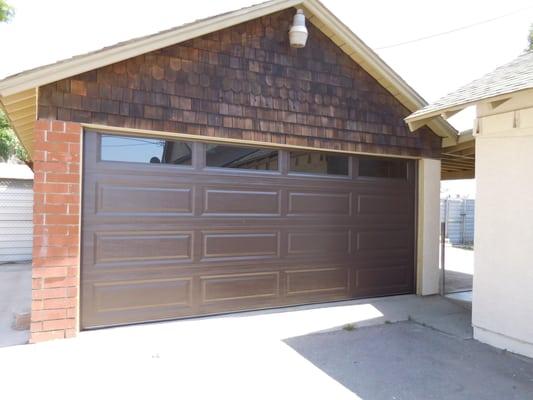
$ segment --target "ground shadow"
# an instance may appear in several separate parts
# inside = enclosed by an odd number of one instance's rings
[[[472,340],[464,340],[410,321],[398,323],[316,334],[291,338],[284,341],[302,356],[363,400],[416,399],[437,399],[456,400],[479,399],[530,399],[533,392],[533,360],[520,358]]]

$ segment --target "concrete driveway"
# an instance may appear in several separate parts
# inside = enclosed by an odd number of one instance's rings
[[[533,363],[471,341],[468,311],[440,297],[397,296],[369,301],[355,301],[169,322],[84,332],[75,339],[0,349],[0,375],[2,379],[2,393],[24,393],[24,398],[70,399],[74,396],[83,399],[105,398],[196,399],[365,399],[501,399],[502,387],[510,398],[528,398],[533,388]]]
[[[31,305],[31,263],[25,264],[4,264],[0,265],[0,347],[27,343],[29,336],[29,330],[17,330],[13,329],[14,313],[20,313],[29,312]]]
[[[448,243],[445,249],[445,289],[447,293],[465,290],[472,290],[474,269],[474,251],[470,249],[455,247]]]

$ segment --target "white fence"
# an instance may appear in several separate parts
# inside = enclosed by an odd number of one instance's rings
[[[31,260],[32,256],[33,222],[33,182],[29,180],[0,179],[0,263]]]
[[[471,199],[441,199],[440,208],[441,222],[446,222],[446,236],[453,245],[472,245],[474,242],[474,226],[475,200]]]

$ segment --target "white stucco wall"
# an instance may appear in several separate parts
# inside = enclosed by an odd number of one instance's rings
[[[533,92],[523,92],[501,106],[494,108],[487,104],[478,106],[478,133],[476,137],[476,186],[475,268],[473,294],[473,316],[474,337],[482,342],[533,358]]]
[[[440,222],[440,172],[441,166],[440,160],[424,159],[420,159],[418,165],[418,229],[417,260],[417,294],[422,295],[438,294],[439,290],[439,244]]]

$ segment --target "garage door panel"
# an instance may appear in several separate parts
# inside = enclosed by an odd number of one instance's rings
[[[288,214],[298,216],[321,216],[328,215],[349,217],[351,214],[351,192],[327,192],[323,191],[319,192],[307,191],[309,192],[295,191],[288,191]]]
[[[350,278],[350,267],[339,267],[321,268],[315,268],[292,270],[286,271],[286,292],[288,296],[308,295],[327,294],[331,293],[348,294]]]
[[[202,232],[202,253],[201,260],[244,260],[266,258],[278,258],[280,255],[280,231],[270,231],[260,232],[248,229],[247,231],[226,231]]]
[[[198,315],[381,295],[412,292],[414,285],[414,180],[343,177],[228,168],[206,168],[193,158],[191,167],[161,164],[98,161],[98,134],[86,133],[84,160],[82,230],[82,300],[81,324],[85,328],[170,319]],[[279,157],[282,172],[287,171],[289,157]],[[200,154],[201,144],[195,144],[193,154]]]
[[[169,260],[192,261],[192,254],[193,234],[190,232],[163,232],[141,231],[127,232],[100,232],[95,234],[94,247],[94,259],[95,263],[111,263],[115,262]]]
[[[384,250],[401,250],[408,249],[411,234],[406,230],[395,230],[391,231],[387,230],[382,230],[378,231],[365,231],[356,233],[356,252],[370,252],[374,251],[381,252]]]
[[[273,191],[257,190],[240,188],[236,189],[206,188],[202,190],[204,199],[202,215],[207,216],[244,216],[248,215],[255,216],[281,216],[281,196],[279,190]]]
[[[404,195],[394,194],[376,194],[372,195],[364,194],[359,194],[357,197],[357,214],[363,216],[372,215],[370,216],[379,215],[388,217],[391,215],[403,215],[410,216],[411,212],[408,197]]]
[[[201,300],[202,304],[215,304],[242,301],[253,302],[262,299],[275,299],[279,296],[280,288],[280,276],[279,272],[268,272],[266,273],[230,274],[211,276],[205,276],[200,278],[201,286]]]
[[[164,187],[152,186],[138,182],[136,185],[129,185],[108,183],[98,184],[96,190],[97,194],[96,213],[119,213],[123,215],[160,213],[177,214],[181,215],[193,213],[193,187]]]
[[[349,229],[333,230],[329,230],[325,229],[319,230],[315,228],[314,230],[298,231],[288,231],[287,251],[288,255],[332,256],[344,256],[348,257],[351,252],[351,233]]]
[[[192,278],[172,278],[170,279],[162,279],[127,281],[112,281],[101,283],[94,283],[93,285],[95,304],[97,312],[118,311],[129,309],[136,309],[162,307],[192,307]]]

